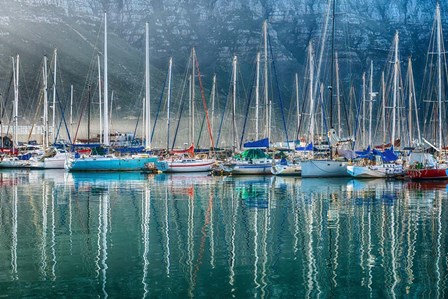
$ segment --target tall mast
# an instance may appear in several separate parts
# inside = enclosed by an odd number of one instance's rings
[[[409,107],[408,114],[408,120],[409,140],[409,146],[412,146],[413,137],[412,133],[413,129],[412,116],[413,96],[413,83],[412,64],[411,57],[408,57],[408,101],[409,99],[408,106]]]
[[[70,88],[70,134],[72,133],[73,125],[73,85],[71,85]]]
[[[384,72],[383,70],[381,77],[381,81],[382,99],[382,120],[383,138],[383,142],[382,140],[383,146],[386,142],[386,121],[385,117],[386,105],[386,98],[385,79]]]
[[[195,99],[195,54],[195,49],[193,46],[192,53],[192,72],[191,91],[191,137],[192,135],[191,143],[193,143],[194,145],[195,137],[195,111],[194,107]]]
[[[89,144],[91,143],[91,139],[90,135],[91,131],[91,85],[89,85],[88,88],[88,108],[87,110],[88,114],[88,118],[87,139]]]
[[[373,100],[374,96],[373,91],[373,61],[371,60],[370,74],[369,91],[369,126],[368,131],[369,129],[368,136],[368,145],[371,146],[372,146],[372,118]]]
[[[392,117],[392,125],[391,146],[393,146],[395,141],[396,119],[397,96],[398,88],[398,67],[399,63],[398,58],[398,47],[399,37],[398,32],[397,30],[395,37],[395,45],[394,74],[393,96]]]
[[[192,139],[193,141],[192,132],[192,92],[191,94],[192,86],[192,77],[190,73],[189,80],[189,116],[188,133],[188,140],[190,143]]]
[[[336,0],[333,0],[332,17],[332,27],[331,48],[331,63],[330,80],[330,84],[329,88],[330,94],[330,128],[333,128],[333,90],[334,70],[334,56],[335,52],[334,49],[335,33],[334,35],[335,29],[335,12]]]
[[[56,111],[56,93],[57,73],[57,50],[55,47],[54,52],[54,67],[53,86],[53,109],[52,114],[53,112],[52,119],[52,136],[53,144],[56,140],[55,141],[56,133],[55,121]]]
[[[237,56],[234,56],[233,61],[233,69],[232,73],[233,81],[233,88],[232,93],[233,91],[232,102],[232,118],[233,128],[232,132],[234,141],[233,142],[234,149],[236,149],[237,145],[236,120],[236,85],[237,65]]]
[[[366,74],[367,73],[363,72],[362,79],[362,139],[361,137],[362,142],[362,146],[364,149],[366,142],[366,118]]]
[[[310,110],[310,142],[314,144],[314,96],[313,92],[314,80],[314,59],[313,48],[311,43],[310,41],[308,50],[309,60],[310,81],[309,90]]]
[[[99,121],[100,143],[104,142],[103,141],[103,132],[102,113],[102,93],[101,74],[100,55],[97,56],[98,64],[98,83],[99,101]]]
[[[15,62],[13,57],[13,61],[14,79],[14,143],[12,143],[18,146],[18,108],[19,88],[19,55],[17,54]]]
[[[104,22],[105,27],[104,32],[104,112],[103,110],[104,116],[104,145],[109,146],[109,135],[108,106],[108,65],[107,61],[108,57],[107,34],[107,13],[105,13],[104,16]]]
[[[437,3],[436,10],[437,33],[437,54],[438,76],[438,142],[439,140],[438,147],[441,152],[443,143],[442,136],[442,48],[442,40],[441,42],[442,36],[442,30],[441,23],[440,8],[439,3]]]
[[[169,61],[168,80],[167,102],[167,151],[169,151],[170,131],[170,111],[171,91],[171,86],[172,66],[172,57],[170,57]]]
[[[415,121],[417,128],[417,136],[418,142],[420,145],[421,139],[420,126],[418,112],[417,101],[415,88],[415,84],[413,74],[412,61],[410,58],[409,62],[410,66],[410,92],[412,95],[413,102],[415,114]]]
[[[43,118],[44,133],[43,136],[43,147],[45,150],[48,146],[48,141],[49,137],[48,135],[49,131],[48,124],[48,83],[47,62],[47,56],[44,56],[43,75],[43,85],[44,97],[43,102],[44,100],[43,107],[44,105]]]
[[[341,136],[342,134],[341,121],[341,110],[340,91],[339,72],[339,65],[338,58],[338,54],[336,51],[335,56],[335,61],[336,89],[337,110],[338,132],[338,136]]]
[[[265,130],[266,130],[267,137],[270,141],[270,127],[271,129],[270,122],[270,103],[268,95],[268,61],[267,38],[267,20],[265,20],[263,24],[264,47],[264,90],[265,106],[266,122],[265,126],[266,126]]]
[[[216,89],[216,74],[214,74],[213,79],[212,91],[211,98],[211,130],[213,133],[214,125],[214,117],[215,107]]]
[[[150,135],[151,129],[151,117],[150,112],[151,114],[150,103],[150,76],[149,53],[149,23],[146,23],[145,30],[146,31],[145,38],[145,122],[146,120],[145,129],[145,145],[146,149],[151,150],[151,139]]]
[[[298,80],[298,73],[295,73],[295,91],[296,101],[297,117],[297,140],[299,136],[298,135],[299,134],[300,120],[301,116],[300,111],[299,99]]]
[[[259,140],[259,94],[260,70],[260,52],[257,53],[256,62],[256,77],[255,96],[255,103],[256,101],[255,108],[255,140]]]

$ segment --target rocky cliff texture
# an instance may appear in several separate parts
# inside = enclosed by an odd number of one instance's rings
[[[204,76],[204,80],[209,89],[212,72],[217,72],[222,86],[227,86],[232,55],[238,55],[242,71],[246,76],[248,84],[255,55],[261,44],[261,28],[263,20],[269,20],[269,30],[282,87],[287,92],[292,88],[293,72],[303,72],[307,44],[311,41],[317,46],[320,42],[325,13],[328,7],[327,0],[151,0],[7,0],[0,12],[0,75],[4,82],[8,81],[11,70],[10,56],[16,53],[21,54],[28,89],[25,93],[28,98],[35,96],[31,91],[37,84],[43,54],[51,55],[53,47],[59,50],[61,72],[66,91],[68,84],[73,83],[76,90],[85,89],[86,82],[92,81],[95,75],[88,75],[96,60],[96,51],[102,51],[102,20],[104,11],[109,12],[111,89],[117,90],[118,102],[126,115],[134,114],[135,100],[141,96],[143,77],[144,23],[149,21],[151,41],[151,61],[154,67],[155,80],[153,86],[155,94],[159,94],[156,87],[164,76],[169,56],[173,56],[177,76],[182,74],[192,46],[196,47]],[[384,66],[395,31],[400,30],[400,49],[402,58],[413,55],[416,69],[423,65],[437,0],[400,0],[396,1],[376,0],[342,0],[337,2],[336,16],[336,45],[341,61],[342,77],[360,77],[360,73],[368,67],[370,59],[375,59],[377,74]],[[445,24],[448,8],[448,1],[441,1],[442,15]]]

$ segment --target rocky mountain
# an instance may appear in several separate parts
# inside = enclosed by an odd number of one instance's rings
[[[58,49],[60,73],[62,80],[60,94],[67,98],[69,84],[74,84],[76,97],[85,97],[88,84],[95,86],[97,54],[102,52],[103,12],[107,12],[109,21],[109,51],[110,89],[115,91],[117,97],[115,107],[123,117],[135,117],[141,111],[136,108],[141,101],[143,86],[144,60],[144,24],[149,21],[151,38],[152,88],[155,99],[159,95],[170,55],[174,58],[174,71],[179,81],[183,76],[191,48],[196,47],[205,87],[210,88],[212,74],[217,72],[222,94],[227,92],[232,56],[237,54],[244,84],[249,85],[255,57],[260,48],[262,40],[261,34],[262,22],[266,19],[269,23],[269,33],[281,89],[286,100],[290,98],[294,73],[298,71],[302,80],[308,42],[319,45],[328,4],[327,0],[144,0],[3,0],[0,16],[0,68],[1,88],[4,94],[11,75],[11,56],[17,53],[21,54],[22,77],[22,97],[28,108],[36,104],[43,55],[51,56],[54,48]],[[408,55],[413,55],[416,77],[422,72],[434,15],[436,0],[341,0],[336,2],[335,37],[335,48],[339,53],[342,75],[346,82],[350,80],[359,80],[361,72],[367,69],[372,58],[375,62],[375,73],[379,75],[386,63],[395,30],[400,31],[400,51],[403,62]],[[442,0],[441,5],[444,25],[447,21],[448,1]]]

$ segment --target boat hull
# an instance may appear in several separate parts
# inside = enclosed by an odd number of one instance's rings
[[[403,174],[403,169],[401,165],[379,166],[363,166],[351,165],[347,167],[347,171],[350,176],[358,178],[381,178],[394,177]]]
[[[158,161],[154,163],[157,169],[165,173],[178,173],[201,172],[207,172],[211,170],[216,161],[214,160],[200,160],[193,162],[171,161]]]
[[[305,178],[310,177],[308,178],[317,177],[349,177],[347,170],[347,162],[340,161],[326,160],[310,160],[306,161],[301,161],[301,176]]]
[[[65,168],[71,172],[76,171],[141,171],[147,168],[148,163],[154,163],[157,161],[157,157],[153,156],[145,157],[106,157],[103,156],[99,157],[92,157],[73,159],[68,159]]]
[[[406,172],[409,177],[414,180],[422,180],[429,179],[427,180],[436,179],[448,179],[448,169],[439,169],[433,168],[435,169],[411,169]]]
[[[54,157],[44,158],[40,160],[30,160],[30,164],[29,167],[33,169],[64,169],[65,167],[66,162],[67,158],[66,154],[59,154]]]
[[[301,176],[301,166],[297,164],[293,165],[273,165],[271,168],[271,173],[277,176]]]
[[[8,159],[3,159],[5,160],[0,161],[0,168],[28,168],[30,164],[29,160]]]
[[[223,166],[223,170],[232,174],[233,175],[265,175],[272,174],[271,171],[272,164],[270,163],[256,164],[241,163],[243,164],[236,163],[238,164],[225,165]]]

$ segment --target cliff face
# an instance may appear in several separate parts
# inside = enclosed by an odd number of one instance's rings
[[[262,21],[267,19],[269,23],[269,32],[282,89],[291,89],[293,73],[303,71],[306,55],[306,46],[311,40],[317,47],[320,42],[325,15],[329,4],[324,0],[151,0],[8,0],[0,12],[0,76],[6,83],[11,71],[11,56],[16,53],[20,54],[29,90],[25,97],[32,98],[31,86],[37,82],[43,54],[51,55],[53,48],[58,48],[63,84],[75,83],[75,89],[81,90],[96,77],[91,70],[95,64],[97,52],[102,52],[103,12],[108,12],[110,39],[110,73],[111,89],[116,90],[118,97],[117,102],[126,114],[133,114],[134,100],[141,96],[144,61],[144,24],[149,21],[151,41],[151,60],[155,79],[153,87],[157,95],[161,90],[156,88],[163,81],[169,56],[173,56],[177,75],[182,74],[192,46],[196,47],[205,83],[210,86],[211,73],[216,72],[220,77],[221,86],[226,86],[232,55],[238,55],[242,71],[248,79],[256,53],[260,49]],[[395,31],[400,30],[400,49],[402,58],[413,54],[416,68],[423,65],[437,0],[422,1],[414,0],[340,0],[336,7],[336,48],[340,56],[342,77],[360,77],[360,73],[368,67],[368,61],[375,60],[377,72],[384,67]],[[448,1],[442,1],[442,19],[447,20],[444,7],[448,7]]]

